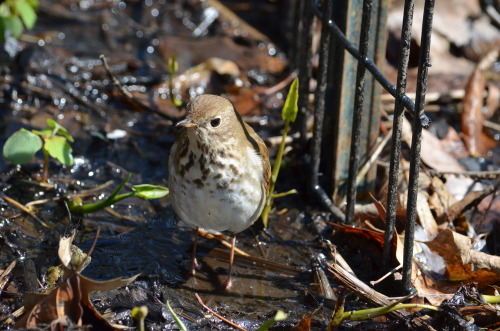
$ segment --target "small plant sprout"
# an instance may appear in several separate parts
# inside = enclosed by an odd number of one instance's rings
[[[131,317],[138,321],[139,325],[139,331],[145,331],[145,322],[144,324],[145,319],[148,314],[148,310],[147,306],[142,306],[138,307],[134,307],[131,312]]]
[[[298,111],[298,89],[299,83],[298,78],[295,78],[290,87],[282,112],[282,118],[285,122],[282,138],[272,171],[269,195],[261,215],[264,227],[267,227],[269,214],[272,208],[273,199],[296,193],[298,192],[294,189],[287,192],[274,194],[274,190],[281,164],[284,151],[285,143],[290,124],[295,121]]]
[[[38,10],[39,4],[39,0],[5,0],[0,5],[0,41],[5,41],[6,32],[10,33],[10,36],[17,38],[23,33],[23,26],[27,29],[32,29],[36,23],[37,17],[36,11]]]
[[[147,184],[136,185],[132,187],[132,191],[124,194],[118,194],[123,188],[133,174],[129,174],[113,193],[104,200],[95,203],[87,204],[83,204],[81,198],[70,200],[69,205],[70,210],[73,212],[81,215],[98,211],[129,197],[136,196],[145,200],[161,198],[169,194],[169,189],[165,187]]]
[[[29,131],[23,128],[12,134],[7,140],[3,148],[3,157],[14,164],[24,164],[30,162],[38,151],[42,149],[44,156],[44,160],[41,181],[47,182],[49,156],[54,158],[64,165],[69,166],[73,165],[72,149],[69,142],[74,142],[72,137],[65,128],[51,119],[47,119],[48,128],[40,131],[36,130]]]
[[[440,310],[436,307],[431,305],[421,304],[415,304],[411,303],[407,304],[401,303],[416,295],[412,293],[386,306],[379,307],[366,309],[355,311],[344,311],[344,304],[336,304],[335,310],[326,331],[336,330],[340,324],[344,320],[366,320],[387,314],[393,311],[404,309],[427,309],[436,311]]]
[[[175,106],[180,109],[183,105],[183,104],[182,100],[180,96],[176,96],[174,92],[175,87],[174,84],[174,77],[178,70],[178,62],[177,62],[175,54],[168,59],[169,82],[170,97]]]
[[[269,329],[271,327],[277,322],[285,320],[287,318],[287,314],[284,312],[280,310],[278,310],[276,314],[271,318],[266,321],[256,330],[254,331],[265,331]]]
[[[168,308],[170,313],[174,319],[177,325],[180,329],[180,330],[184,331],[188,331],[187,327],[185,325],[180,319],[175,312],[171,307],[168,300],[167,299],[166,304]]]

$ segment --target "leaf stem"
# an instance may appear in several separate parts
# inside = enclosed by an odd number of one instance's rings
[[[104,200],[94,203],[82,205],[74,205],[70,204],[70,210],[76,213],[81,214],[85,214],[94,212],[105,208],[115,203],[124,199],[135,195],[135,192],[130,192],[119,195],[117,194],[120,192],[131,177],[133,173],[130,173],[116,189]]]
[[[49,155],[48,151],[45,150],[45,148],[42,148],[44,156],[43,167],[42,171],[41,182],[46,183],[47,181],[48,173]]]
[[[282,138],[276,158],[272,171],[270,187],[269,194],[266,200],[266,203],[263,210],[262,214],[262,219],[265,227],[267,227],[268,222],[268,218],[271,210],[273,201],[278,195],[274,193],[275,186],[278,176],[282,161],[285,146],[285,142],[288,132],[290,124],[290,121],[286,120],[284,126]]]

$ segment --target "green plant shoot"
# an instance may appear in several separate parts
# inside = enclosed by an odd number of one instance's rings
[[[144,324],[145,319],[148,314],[148,310],[147,306],[142,306],[138,307],[134,307],[131,312],[131,317],[138,321],[139,325],[139,331],[145,331],[145,322]]]
[[[171,100],[177,108],[181,108],[183,105],[182,99],[181,98],[177,98],[175,94],[174,93],[174,77],[178,70],[178,62],[177,62],[175,54],[171,56],[170,57],[168,61],[169,80],[169,84],[170,96]]]
[[[49,156],[57,160],[62,164],[68,166],[73,165],[72,149],[69,142],[73,143],[75,141],[66,129],[52,119],[47,119],[48,128],[40,131],[36,130],[29,131],[23,128],[12,134],[7,140],[3,148],[3,157],[14,164],[24,164],[30,162],[38,151],[42,149],[44,156],[44,161],[41,182],[47,182]]]
[[[83,215],[101,210],[117,202],[130,197],[136,196],[145,200],[161,198],[169,194],[169,189],[165,187],[147,184],[137,185],[133,186],[131,192],[120,194],[119,193],[131,177],[133,174],[129,174],[119,186],[104,200],[95,203],[87,204],[82,203],[81,199],[72,199],[69,203],[69,207],[72,212]]]
[[[332,318],[327,328],[327,331],[332,330],[337,328],[343,320],[365,320],[387,314],[393,311],[404,309],[428,309],[438,311],[439,308],[431,305],[421,304],[403,304],[402,302],[406,300],[415,295],[415,293],[412,293],[407,296],[391,303],[389,305],[380,307],[366,309],[355,311],[344,311],[344,305],[342,304],[337,307],[336,308],[332,316]]]
[[[287,136],[290,124],[295,121],[298,111],[298,91],[299,83],[298,78],[295,78],[290,87],[282,112],[282,118],[285,122],[283,132],[282,139],[272,171],[270,186],[270,192],[261,215],[263,221],[264,227],[267,227],[269,214],[272,208],[273,200],[278,197],[296,193],[296,190],[292,190],[284,193],[274,194],[274,190],[282,160],[285,145],[285,141]]]
[[[284,312],[280,310],[278,310],[276,314],[271,318],[266,321],[256,330],[254,331],[265,331],[269,329],[271,327],[277,322],[285,320],[287,318],[287,314]]]
[[[0,41],[5,41],[5,35],[8,30],[12,37],[17,38],[22,34],[23,28],[32,29],[36,23],[37,17],[36,11],[38,10],[39,4],[39,0],[5,0],[0,5]]]
[[[177,325],[180,329],[180,330],[184,331],[188,331],[187,327],[185,325],[180,319],[175,312],[171,307],[168,300],[167,299],[166,304],[168,308],[170,313],[174,319]]]

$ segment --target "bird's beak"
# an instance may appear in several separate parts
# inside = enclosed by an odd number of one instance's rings
[[[186,127],[188,128],[198,126],[193,121],[191,118],[187,118],[181,121],[176,124],[176,127],[180,126],[182,127]]]

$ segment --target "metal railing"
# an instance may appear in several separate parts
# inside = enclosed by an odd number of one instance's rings
[[[414,0],[405,0],[398,68],[397,82],[395,86],[388,80],[367,53],[370,40],[370,23],[374,0],[362,0],[362,12],[359,35],[359,45],[348,39],[343,31],[333,19],[332,13],[333,1],[324,0],[320,6],[317,0],[305,1],[301,10],[299,43],[302,54],[299,58],[299,80],[307,83],[311,76],[311,37],[312,15],[316,15],[322,22],[321,40],[319,48],[319,61],[314,109],[314,128],[311,149],[311,162],[310,189],[331,212],[336,220],[349,224],[353,224],[357,190],[356,180],[360,161],[360,136],[365,94],[364,84],[367,70],[377,82],[395,98],[395,103],[390,163],[385,236],[383,255],[387,266],[392,255],[392,244],[396,217],[397,191],[399,176],[399,166],[401,154],[402,125],[405,108],[412,118],[412,140],[410,156],[410,175],[409,179],[403,269],[403,290],[411,291],[411,266],[413,255],[413,244],[416,215],[417,190],[420,162],[420,149],[422,128],[426,127],[431,123],[423,111],[425,98],[431,36],[434,0],[425,0],[420,49],[415,103],[405,94],[407,73],[410,50],[411,34],[414,6]],[[330,55],[332,38],[357,60],[357,66],[352,115],[352,129],[349,159],[349,169],[346,185],[346,210],[345,214],[336,206],[325,189],[319,183],[321,158],[325,156],[322,147],[323,132],[334,129],[324,122],[328,84],[328,69],[333,63]],[[307,106],[308,84],[302,82],[299,99],[299,109],[303,112]],[[376,1],[379,9],[388,4],[381,0]],[[384,23],[384,29],[374,32],[386,34]],[[350,0],[359,4],[361,0]]]

